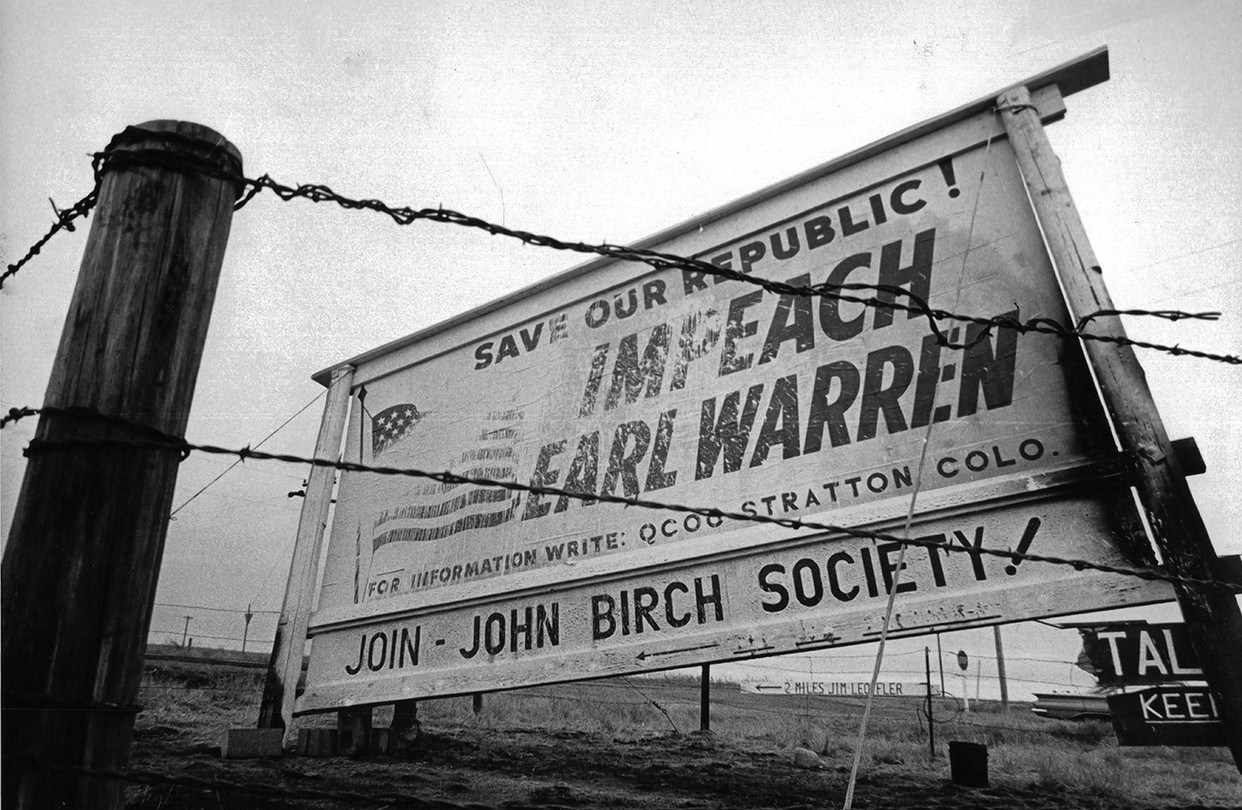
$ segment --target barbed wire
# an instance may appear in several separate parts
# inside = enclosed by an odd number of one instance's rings
[[[397,225],[409,225],[421,219],[482,230],[490,235],[503,235],[537,247],[596,255],[606,258],[644,263],[658,270],[673,269],[700,272],[716,277],[750,284],[776,294],[805,297],[826,297],[870,307],[897,310],[925,317],[939,345],[952,349],[965,349],[989,337],[993,328],[1011,328],[1022,334],[1030,331],[1164,351],[1175,356],[1187,355],[1232,364],[1242,364],[1242,358],[1132,340],[1126,337],[1088,334],[1081,331],[1095,318],[1111,315],[1148,315],[1176,320],[1185,318],[1216,320],[1220,313],[1176,313],[1171,317],[1168,311],[1125,310],[1102,310],[1086,315],[1073,330],[1050,318],[1021,319],[1007,316],[977,317],[933,308],[917,294],[900,286],[851,283],[802,286],[751,275],[695,258],[648,249],[617,245],[562,241],[554,237],[511,228],[450,209],[393,207],[375,199],[351,199],[322,184],[310,184],[293,187],[281,184],[265,174],[256,180],[245,180],[252,188],[243,199],[243,204],[264,188],[286,201],[302,197],[314,203],[332,202],[347,210],[369,210],[389,216]],[[981,325],[985,328],[973,341],[959,343],[951,340],[940,328],[941,319]],[[881,297],[867,298],[846,294],[852,291],[867,291],[890,297],[900,296],[910,299],[910,305]]]
[[[804,297],[823,297],[925,317],[938,344],[948,349],[964,349],[989,338],[994,329],[1012,329],[1023,335],[1029,332],[1050,334],[1066,339],[1097,341],[1164,352],[1176,356],[1188,356],[1233,365],[1242,365],[1242,357],[1134,340],[1125,336],[1089,334],[1083,331],[1095,318],[1120,315],[1142,315],[1175,320],[1185,319],[1216,320],[1220,312],[1191,313],[1163,310],[1101,310],[1084,316],[1073,329],[1051,318],[1037,317],[1025,320],[1007,315],[980,317],[936,309],[918,295],[900,286],[856,283],[801,286],[755,276],[698,259],[644,248],[568,241],[507,226],[442,207],[417,209],[407,206],[394,207],[376,199],[353,199],[322,184],[285,185],[264,174],[254,180],[224,169],[196,156],[153,149],[116,150],[117,144],[134,136],[189,144],[188,138],[172,133],[158,133],[128,126],[102,151],[91,156],[96,188],[74,207],[59,215],[51,230],[24,257],[0,275],[0,283],[17,272],[59,229],[72,229],[72,219],[86,214],[96,203],[103,174],[110,170],[131,166],[156,166],[221,178],[233,183],[240,194],[234,209],[240,209],[265,188],[285,202],[301,198],[314,203],[331,202],[346,210],[367,210],[387,216],[401,226],[424,220],[481,230],[493,236],[504,236],[535,246],[646,264],[654,269],[691,271],[754,285],[775,294]],[[984,327],[972,340],[960,343],[952,340],[940,327],[941,320],[966,323]],[[864,291],[873,293],[872,298],[849,294]],[[898,303],[897,297],[909,299],[910,303]]]
[[[0,289],[5,280],[15,274],[28,262],[36,256],[52,237],[61,230],[75,231],[73,221],[81,217],[86,217],[98,200],[99,185],[97,181],[95,187],[84,197],[68,209],[58,209],[53,201],[49,198],[56,217],[54,223],[46,234],[36,241],[18,261],[10,264],[0,276]]]
[[[266,174],[256,180],[245,180],[253,188],[243,200],[247,201],[265,187],[285,201],[303,197],[314,203],[332,202],[347,210],[369,210],[386,215],[399,225],[409,225],[421,219],[482,230],[491,235],[503,235],[537,247],[596,255],[610,259],[640,262],[659,270],[672,269],[705,273],[714,277],[751,284],[774,294],[804,297],[825,297],[875,308],[897,310],[925,317],[939,345],[951,349],[965,349],[989,337],[993,328],[1013,329],[1021,334],[1036,332],[1162,351],[1177,356],[1185,355],[1236,365],[1242,364],[1242,358],[1133,340],[1127,337],[1089,334],[1081,331],[1095,318],[1113,315],[1147,315],[1174,320],[1185,319],[1217,320],[1219,313],[1192,313],[1138,310],[1102,310],[1086,315],[1073,330],[1053,319],[1040,317],[1023,320],[1005,315],[988,317],[971,316],[935,308],[912,291],[898,286],[854,283],[801,286],[747,274],[695,258],[648,249],[616,245],[563,241],[554,237],[511,228],[450,209],[392,207],[378,200],[349,198],[324,185],[310,184],[292,187],[278,183]],[[939,326],[942,319],[984,326],[983,330],[972,342],[951,341]],[[885,297],[861,297],[847,293],[866,290]],[[911,301],[906,305],[893,299],[898,295]]]
[[[234,185],[237,195],[241,195],[244,184],[240,172],[226,172],[209,160],[190,154],[170,152],[162,149],[138,149],[119,151],[120,143],[135,137],[158,140],[193,150],[200,146],[199,141],[174,132],[158,132],[134,126],[129,126],[114,136],[104,150],[91,155],[93,186],[89,193],[68,209],[58,209],[50,199],[56,218],[48,232],[42,237],[16,262],[9,264],[0,276],[0,287],[40,252],[43,246],[61,230],[75,231],[73,220],[87,216],[97,204],[104,174],[110,170],[134,166],[154,166],[180,172],[195,173],[228,180]]]
[[[1030,561],[1072,567],[1077,571],[1090,570],[1171,584],[1220,588],[1232,592],[1234,586],[1227,582],[1175,574],[1152,568],[1130,568],[1081,559],[987,547],[966,547],[924,538],[907,537],[817,521],[777,517],[607,494],[586,493],[554,487],[457,474],[449,471],[428,471],[416,468],[394,467],[262,451],[250,447],[232,448],[195,443],[116,416],[98,413],[86,408],[63,408],[47,406],[41,408],[13,408],[0,422],[0,426],[37,414],[57,415],[80,419],[97,419],[103,423],[132,427],[144,438],[80,438],[57,440],[33,438],[24,450],[25,455],[58,450],[123,448],[175,451],[184,459],[192,452],[235,456],[244,461],[249,459],[275,461],[335,469],[340,471],[425,479],[444,484],[480,486],[543,496],[565,497],[580,501],[602,502],[657,511],[668,511],[756,524],[774,525],[789,529],[822,531],[875,542],[888,542],[949,552],[987,555],[1015,562]]]

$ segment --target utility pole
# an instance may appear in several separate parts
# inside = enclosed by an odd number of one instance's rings
[[[84,772],[123,770],[127,766],[138,690],[180,455],[178,449],[142,446],[153,430],[179,438],[184,436],[235,202],[243,188],[241,155],[224,137],[200,124],[154,120],[115,136],[103,161],[96,208],[44,401],[49,410],[40,416],[0,573],[4,734],[0,802],[6,810],[49,808],[120,808],[123,801],[122,782]],[[113,422],[64,411],[77,408],[101,413]]]
[[[970,708],[968,689],[968,665],[969,661],[967,653],[963,650],[959,650],[957,656],[962,682],[962,687],[963,711],[969,714]]]
[[[189,623],[193,617],[189,615],[184,615],[185,623],[183,631],[183,636],[181,644],[182,648],[185,648],[187,640]]]
[[[1002,712],[1007,712],[1009,708],[1009,700],[1002,640],[1001,629],[999,625],[993,625],[995,643],[999,683],[1002,707]]]
[[[244,626],[242,651],[246,653],[246,648],[248,637],[248,632],[251,621],[253,617],[252,604],[248,602],[247,610],[244,615]]]
[[[943,654],[941,646],[941,635],[938,631],[935,635],[936,639],[938,655],[938,662],[940,685],[940,690],[941,696],[945,694],[944,670],[943,663]]]
[[[930,661],[930,654],[929,647],[925,646],[926,689],[927,711],[929,731],[929,758],[935,760],[935,737],[934,730],[935,726],[934,713],[934,704],[931,680]],[[941,675],[943,678],[943,669],[941,669]],[[943,694],[943,684],[941,693]]]
[[[1167,571],[1178,576],[1206,580],[1217,579],[1218,559],[1187,483],[1182,466],[1155,407],[1145,376],[1132,347],[1118,343],[1082,340],[1123,452],[1132,460],[1131,484],[1136,488]],[[1017,87],[997,97],[997,107],[1063,289],[1075,324],[1090,315],[1092,333],[1124,338],[1126,332],[1103,280],[1103,271],[1094,254],[1055,155],[1025,87]],[[1235,596],[1227,588],[1174,583],[1174,588],[1191,641],[1209,685],[1219,699],[1217,704],[1235,764],[1242,773],[1242,617]]]

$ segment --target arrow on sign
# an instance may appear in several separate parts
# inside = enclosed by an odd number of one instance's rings
[[[824,644],[833,645],[841,638],[830,632],[819,638],[807,639],[796,641],[794,645],[800,647],[802,646],[816,644]]]
[[[702,649],[708,649],[719,646],[719,642],[708,644],[695,646],[665,651],[650,652],[642,651],[635,657],[639,660],[643,660],[660,656],[670,655]]]
[[[759,691],[783,691],[784,687],[780,685],[775,685],[758,684],[754,688]]]

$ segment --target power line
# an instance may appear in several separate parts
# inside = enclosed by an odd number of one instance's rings
[[[155,602],[154,605],[158,607],[164,607],[182,609],[201,610],[243,614],[248,612],[256,614],[266,614],[279,615],[280,611],[274,610],[245,610],[210,606]]]
[[[239,458],[171,512],[169,518],[173,519],[180,511],[244,460]],[[316,395],[313,399],[288,418],[255,445],[256,448],[262,445],[326,394],[326,390]]]

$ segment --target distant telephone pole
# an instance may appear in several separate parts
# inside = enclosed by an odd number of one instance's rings
[[[1000,625],[993,625],[996,652],[998,675],[1002,707],[1002,711],[1007,712],[1009,707],[1009,700],[1006,675],[1002,638]]]
[[[183,637],[180,645],[184,648],[186,645],[188,634],[188,629],[190,621],[193,617],[190,615],[184,615],[185,623],[183,633]]]
[[[242,643],[242,651],[245,652],[248,638],[249,627],[254,615],[252,611],[252,604],[248,603],[247,609],[244,615],[244,627]]]

